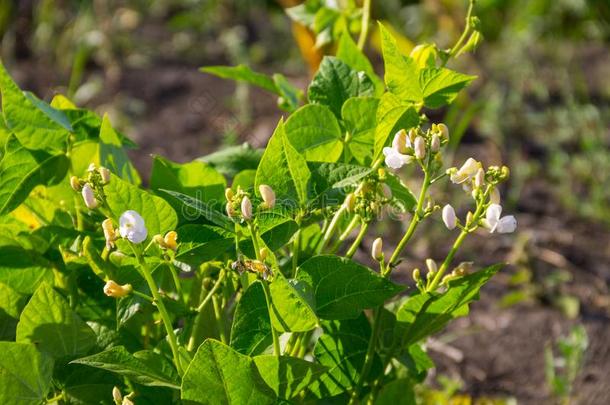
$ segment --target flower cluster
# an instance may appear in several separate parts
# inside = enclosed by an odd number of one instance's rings
[[[87,169],[87,174],[85,178],[79,178],[73,175],[70,179],[70,186],[76,191],[80,191],[86,207],[90,209],[94,209],[98,207],[99,203],[105,199],[103,188],[103,186],[110,182],[111,175],[109,170],[103,167],[97,168],[92,162]]]
[[[228,216],[231,218],[243,221],[250,221],[253,217],[253,206],[250,194],[245,191],[239,186],[238,186],[236,191],[230,188],[225,189],[225,197],[227,201],[225,209]],[[270,210],[274,208],[276,203],[276,197],[274,191],[270,186],[263,184],[259,185],[259,191],[262,201],[257,208],[260,210]]]
[[[408,132],[403,129],[399,130],[394,136],[391,147],[385,147],[383,150],[386,165],[393,169],[398,169],[407,164],[417,161],[423,161],[429,152],[433,155],[437,154],[442,146],[448,142],[449,138],[449,130],[445,124],[433,124],[430,129],[424,132],[419,128],[410,129]]]

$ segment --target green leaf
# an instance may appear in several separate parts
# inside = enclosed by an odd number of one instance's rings
[[[308,98],[311,103],[318,103],[328,106],[332,111],[336,117],[340,117],[342,105],[349,97],[366,96],[374,96],[374,84],[364,71],[357,71],[351,68],[341,60],[331,56],[325,56],[320,65],[318,72],[314,77],[308,89]]]
[[[271,211],[271,212],[260,213],[257,218],[260,235],[265,244],[271,251],[275,251],[281,248],[288,243],[299,227],[294,220],[279,213]]]
[[[291,7],[285,9],[287,15],[294,21],[298,22],[307,27],[313,27],[316,12],[321,8],[321,2],[317,0],[307,0],[301,4]]]
[[[180,201],[184,206],[182,216],[191,221],[195,221],[203,218],[226,231],[233,232],[235,224],[225,213],[221,212],[214,206],[182,193],[170,190],[163,189],[159,189],[160,192],[166,193]]]
[[[131,162],[123,146],[124,142],[116,131],[112,127],[108,116],[106,113],[102,120],[100,129],[99,142],[100,164],[109,169],[115,174],[121,178],[133,184],[140,184],[141,180],[137,171]]]
[[[50,155],[42,151],[32,152],[23,147],[15,137],[11,136],[6,143],[4,156],[0,164],[0,216],[9,213],[19,206],[36,186],[41,184],[48,185],[56,184],[64,178],[69,166],[69,161],[64,154]]]
[[[327,372],[322,375],[318,380],[313,382],[308,388],[312,395],[318,398],[325,398],[338,395],[356,386],[358,382],[360,372],[363,366],[371,334],[370,324],[362,313],[358,318],[351,320],[335,321],[323,323],[324,334],[320,336],[314,348],[314,355],[318,363],[328,368]],[[375,378],[381,371],[381,362],[377,356],[373,359],[373,364],[369,378]]]
[[[202,157],[198,159],[209,164],[221,173],[227,176],[234,176],[239,172],[246,170],[256,170],[262,157],[264,150],[262,149],[254,149],[247,143],[237,146],[233,146],[225,148],[213,153]]]
[[[236,192],[239,186],[243,190],[253,190],[255,185],[256,169],[248,169],[240,172],[236,174],[231,185],[232,190]]]
[[[371,63],[364,53],[359,49],[349,33],[346,32],[341,35],[337,50],[336,57],[347,64],[351,68],[357,71],[364,71],[374,84],[376,97],[384,93],[384,83],[375,72]]]
[[[0,403],[6,404],[37,405],[43,402],[51,385],[51,379],[53,371],[53,359],[38,351],[35,345],[11,342],[0,342],[0,376]]]
[[[304,157],[291,145],[286,136],[284,123],[280,120],[274,133],[269,141],[258,168],[255,183],[257,190],[260,184],[270,185],[275,192],[277,199],[277,205],[288,208],[295,208],[295,206],[305,206],[307,201],[307,187],[311,175]]]
[[[314,328],[318,325],[318,320],[313,308],[311,287],[301,282],[286,279],[278,270],[275,275],[275,279],[270,283],[270,289],[272,304],[271,318],[273,327],[277,330],[281,331],[302,332],[308,331]]]
[[[95,345],[96,337],[93,331],[70,307],[66,300],[47,283],[42,283],[35,292],[21,314],[16,333],[18,343],[35,343],[39,350],[50,355],[56,359],[60,359],[84,354]]]
[[[409,346],[442,329],[451,319],[468,314],[468,304],[472,301],[478,299],[479,290],[503,265],[497,264],[471,274],[452,281],[446,293],[418,293],[412,296],[401,306],[396,315],[398,322],[406,324],[403,339],[403,346]]]
[[[0,91],[2,95],[2,110],[7,127],[15,134],[21,144],[30,149],[45,149],[60,150],[64,148],[69,133],[71,129],[64,126],[66,120],[61,117],[62,113],[39,101],[33,101],[25,95],[11,78],[2,63],[0,63]],[[44,106],[44,109],[39,108]]]
[[[331,255],[321,255],[309,259],[300,265],[297,272],[297,279],[311,285],[315,291],[316,313],[320,318],[337,320],[355,318],[361,313],[363,309],[372,308],[382,305],[385,301],[402,291],[403,287],[392,282],[369,269],[349,259]]]
[[[425,68],[420,71],[420,80],[423,96],[424,105],[429,108],[438,108],[453,102],[460,90],[464,88],[477,77],[475,76],[466,75],[444,68]]]
[[[324,105],[314,104],[309,104],[302,107],[290,115],[284,126],[286,135],[292,146],[309,161],[334,162],[338,160],[343,150],[342,133],[337,120],[330,109]]]
[[[232,326],[230,344],[233,349],[240,353],[251,356],[263,353],[272,344],[272,338],[271,325],[267,303],[263,287],[261,281],[254,281],[244,293],[238,303],[236,308]]]
[[[349,135],[348,147],[351,154],[359,164],[369,166],[373,158],[375,139],[375,130],[377,125],[376,116],[377,111],[380,101],[378,98],[366,97],[355,97],[347,100],[343,105],[341,114],[344,122],[345,127]]]
[[[72,405],[109,404],[113,403],[112,391],[114,386],[121,386],[121,381],[117,376],[103,370],[95,370],[82,366],[74,366],[70,366],[71,373],[62,383],[64,398],[65,402]]]
[[[397,96],[402,101],[421,102],[424,97],[420,85],[417,65],[413,59],[402,55],[397,44],[396,40],[388,30],[381,24],[379,24],[381,38],[385,72],[384,76],[384,80],[390,92]]]
[[[272,355],[257,356],[253,359],[262,377],[265,381],[273,390],[279,398],[287,400],[294,398],[304,389],[321,376],[327,370],[323,366],[299,358],[284,356],[279,357]]]
[[[311,162],[309,165],[311,171],[310,194],[313,201],[309,202],[311,206],[320,207],[334,206],[343,203],[345,197],[347,193],[346,187],[356,186],[359,181],[371,173],[371,168],[356,165],[341,163],[323,163]]]
[[[118,220],[122,213],[128,210],[134,210],[142,216],[145,222],[149,238],[157,234],[164,234],[168,231],[175,230],[178,221],[177,216],[173,208],[164,200],[121,179],[113,174],[110,181],[104,188],[109,208]]]
[[[191,267],[196,268],[203,263],[213,259],[223,254],[234,242],[234,238],[223,230],[212,226],[202,225],[186,225],[181,227],[177,230],[179,245],[175,258],[179,262],[185,263]]]
[[[412,212],[417,203],[417,199],[408,187],[402,182],[398,176],[390,173],[386,173],[386,178],[385,182],[389,187],[392,193],[392,197],[391,202],[392,206],[403,212]]]
[[[262,405],[274,403],[276,398],[273,392],[265,383],[261,377],[252,359],[235,351],[222,343],[208,338],[199,348],[182,379],[181,398],[195,403],[210,404],[245,404],[249,403]]]
[[[0,340],[14,340],[16,335],[16,328],[20,314],[26,303],[26,297],[4,284],[0,282]]]
[[[391,93],[385,93],[381,98],[377,111],[376,119],[377,123],[375,133],[374,156],[374,160],[381,155],[383,148],[390,143],[391,138],[399,129],[403,129],[407,130],[419,124],[419,116],[412,104],[401,101],[398,97]]]
[[[416,405],[416,401],[412,382],[407,378],[401,378],[389,382],[381,388],[377,397],[375,400],[375,405]]]
[[[106,370],[124,376],[137,383],[147,386],[152,386],[167,387],[175,389],[180,389],[180,379],[176,371],[171,364],[161,355],[148,350],[140,351],[133,354],[129,353],[123,346],[116,346],[106,351],[72,361],[71,363],[81,364]]]
[[[281,99],[280,100],[279,106],[286,111],[291,112],[295,111],[299,106],[300,101],[303,97],[303,92],[298,88],[294,86],[288,81],[284,75],[277,73],[273,75],[273,80],[280,94]]]
[[[233,67],[231,66],[209,66],[200,68],[200,71],[214,75],[221,78],[245,82],[264,89],[275,94],[281,95],[273,79],[264,74],[258,73],[252,70],[246,65],[241,64]]]
[[[42,282],[52,282],[54,277],[51,264],[38,254],[34,252],[24,249],[19,246],[2,246],[0,249],[0,282],[5,284],[17,292],[23,294],[32,294]]]

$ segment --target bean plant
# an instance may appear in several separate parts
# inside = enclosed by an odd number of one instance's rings
[[[0,402],[9,404],[67,403],[86,404],[194,403],[213,404],[334,403],[416,403],[416,388],[434,365],[426,352],[426,339],[455,318],[467,315],[481,288],[503,265],[479,268],[473,263],[457,263],[453,257],[472,232],[509,233],[517,228],[514,216],[503,216],[497,186],[510,175],[507,167],[488,166],[471,157],[457,167],[444,167],[443,154],[452,132],[445,124],[430,122],[429,112],[449,104],[476,78],[445,67],[452,57],[471,50],[479,38],[471,7],[463,35],[449,51],[430,45],[417,46],[409,56],[403,55],[390,31],[380,24],[385,75],[379,78],[363,51],[348,34],[341,35],[336,56],[325,56],[304,97],[280,75],[268,77],[243,66],[205,68],[209,72],[250,82],[278,94],[289,113],[280,119],[264,151],[236,146],[188,163],[177,163],[155,155],[147,189],[125,152],[135,145],[111,124],[110,119],[74,105],[68,98],[57,94],[49,104],[20,89],[1,65],[0,74],[2,100],[0,180],[0,351]],[[431,219],[444,224],[455,240],[444,257],[428,259],[414,270],[400,262],[423,222]],[[434,186],[449,181],[471,196],[470,206],[456,210],[447,202],[435,202]],[[374,234],[376,221],[400,221],[404,232],[396,238]],[[416,173],[417,188],[407,188],[400,175]],[[413,275],[405,285],[394,281],[398,272]]]

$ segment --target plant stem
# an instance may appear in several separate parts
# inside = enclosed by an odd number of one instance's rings
[[[364,222],[361,227],[359,232],[356,238],[351,246],[345,255],[345,257],[349,258],[353,257],[359,246],[368,229],[369,223],[370,222]]]
[[[218,279],[212,288],[208,293],[204,299],[199,305],[196,310],[198,312],[202,312],[205,307],[211,299],[215,293],[221,285],[224,280],[226,276],[226,272],[222,269],[220,273]]]
[[[195,318],[193,328],[188,342],[187,349],[189,352],[193,350],[197,341],[199,340],[199,336],[198,336],[202,318],[202,313],[205,308],[212,298],[216,292],[220,287],[226,276],[226,273],[223,269],[219,274],[219,278],[196,309],[198,313]]]
[[[364,0],[362,8],[362,18],[361,29],[357,45],[360,50],[362,51],[365,45],[368,34],[369,29],[370,17],[371,4],[372,0]]]
[[[459,50],[462,44],[470,33],[471,31],[471,26],[470,21],[474,7],[475,1],[477,0],[470,0],[468,9],[465,21],[466,21],[465,27],[461,35],[455,45],[452,47],[446,60],[443,64],[443,67],[447,63],[450,58],[454,56]]]
[[[355,403],[357,400],[361,389],[371,369],[375,353],[375,348],[379,333],[380,327],[379,320],[383,304],[375,309],[373,320],[373,328],[365,357],[365,361],[360,372],[357,385],[353,392],[350,400],[350,404]]]
[[[216,321],[220,339],[222,343],[229,344],[226,337],[225,328],[222,315],[222,308],[216,295],[215,294],[212,298],[215,319]]]
[[[326,247],[331,238],[335,231],[338,225],[340,218],[347,209],[343,204],[337,211],[333,217],[328,227],[320,245],[319,245],[316,253],[321,254]]]
[[[130,245],[140,265],[141,273],[145,279],[151,291],[153,298],[163,322],[168,337],[168,341],[171,349],[175,365],[180,375],[184,373],[180,360],[177,340],[169,314],[163,302],[158,290],[158,287],[149,269],[147,264],[138,249],[134,244],[130,243]]]
[[[180,298],[180,299],[184,304],[184,299],[185,299],[181,285],[178,272],[176,268],[173,264],[171,260],[167,261],[171,273],[174,284],[175,284],[176,292]]]
[[[300,229],[295,233],[293,242],[292,259],[292,272],[293,278],[296,274],[296,270],[298,265],[299,256],[300,252],[301,238],[301,231]]]

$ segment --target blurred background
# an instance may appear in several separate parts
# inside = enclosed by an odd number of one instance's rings
[[[471,155],[487,164],[505,163],[513,169],[510,182],[503,191],[505,210],[517,213],[519,233],[507,238],[473,237],[458,258],[488,264],[502,259],[512,263],[485,289],[481,304],[474,305],[471,316],[455,322],[447,332],[435,338],[429,347],[439,367],[428,377],[437,403],[482,403],[489,399],[534,404],[562,402],[571,390],[572,403],[607,404],[610,398],[610,152],[610,2],[606,0],[478,0],[475,7],[484,41],[473,55],[464,55],[451,64],[454,69],[480,77],[454,105],[430,118],[450,126],[456,163]],[[281,72],[292,84],[305,89],[323,53],[333,53],[332,32],[325,39],[290,18],[284,9],[301,3],[297,0],[18,0],[0,0],[1,58],[20,86],[48,100],[57,92],[69,96],[77,105],[109,113],[114,124],[140,145],[130,155],[146,180],[154,153],[183,163],[225,147],[246,142],[263,148],[282,113],[275,95],[198,72],[200,66],[246,64],[263,73]],[[400,37],[400,44],[407,55],[416,44],[433,41],[443,48],[452,45],[463,29],[467,0],[372,0],[372,18],[387,22]],[[433,224],[423,231],[429,233],[407,254],[409,262],[420,263],[427,257],[442,257],[450,240]],[[373,28],[366,49],[380,74],[382,69],[377,32]],[[358,0],[325,0],[329,7],[341,9],[344,2],[357,6]],[[439,202],[460,197],[449,188],[439,191]]]

